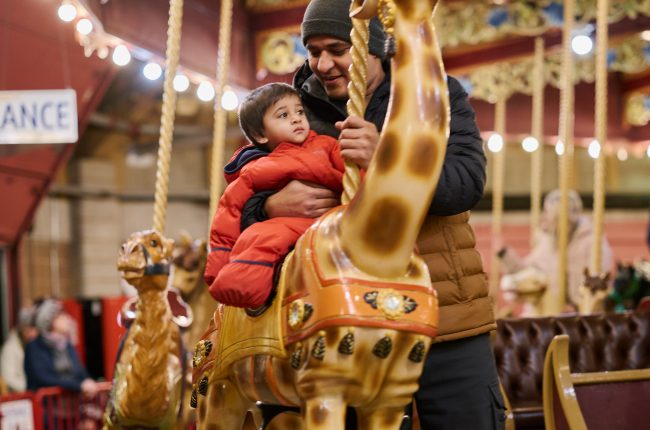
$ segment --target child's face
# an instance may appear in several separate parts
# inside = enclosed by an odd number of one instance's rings
[[[280,99],[267,110],[263,118],[264,135],[258,143],[267,144],[270,150],[273,150],[279,143],[286,142],[298,145],[302,144],[307,137],[310,130],[309,124],[299,97],[294,95],[289,95]]]

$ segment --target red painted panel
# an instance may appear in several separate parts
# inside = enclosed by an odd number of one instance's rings
[[[75,322],[75,339],[72,340],[81,361],[85,366],[86,360],[86,351],[84,329],[84,322],[82,305],[74,299],[66,299],[61,301],[65,312],[69,314]]]
[[[120,296],[116,297],[102,298],[102,324],[103,330],[102,337],[104,356],[104,374],[107,381],[112,380],[114,368],[116,361],[120,342],[126,331],[123,327],[119,326],[117,322],[117,318],[123,305],[129,298],[125,296]]]

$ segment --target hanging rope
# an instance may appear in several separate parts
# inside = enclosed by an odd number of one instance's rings
[[[210,198],[209,215],[211,220],[216,210],[223,185],[223,171],[226,129],[227,129],[227,111],[222,107],[221,102],[227,80],[230,55],[232,16],[233,4],[232,0],[221,0],[219,39],[217,69],[217,85],[214,104],[214,117],[213,140],[211,163],[210,188]]]
[[[493,165],[492,208],[492,237],[494,241],[502,237],[502,228],[505,170],[505,153],[506,149],[505,140],[505,131],[506,97],[500,97],[495,105],[495,132],[499,134],[503,140],[503,145],[500,151],[494,153]],[[491,260],[490,281],[490,291],[494,298],[498,292],[499,286],[498,286],[500,274],[500,264],[499,260],[495,254],[498,250],[494,249]]]
[[[175,76],[179,60],[183,0],[171,0],[170,4],[167,37],[165,73],[163,96],[157,167],[153,221],[153,229],[160,234],[164,234],[166,218],[172,143],[176,101],[176,93],[173,87],[173,80]]]
[[[537,149],[531,154],[531,220],[530,243],[532,248],[535,244],[540,224],[541,208],[541,189],[542,177],[544,138],[543,126],[544,114],[544,89],[545,85],[544,70],[544,39],[538,36],[535,41],[533,89],[532,104],[532,113],[531,128],[532,136],[538,141],[539,145]]]
[[[351,37],[352,45],[350,51],[352,62],[349,70],[351,78],[348,87],[349,99],[346,106],[348,114],[358,116],[364,119],[366,103],[367,73],[368,44],[369,38],[369,20],[352,18],[352,26]],[[360,182],[360,177],[359,168],[355,163],[345,160],[345,170],[343,178],[343,185],[344,191],[341,199],[343,204],[348,204],[357,192]],[[356,10],[359,6],[356,0],[350,3],[350,11]]]
[[[595,162],[594,183],[594,205],[593,209],[594,231],[594,246],[592,252],[592,267],[597,275],[602,272],[602,241],[604,217],[605,199],[605,161],[604,148],[607,141],[607,101],[608,95],[607,80],[608,15],[609,6],[608,0],[599,0],[597,15],[597,37],[595,99],[595,136],[600,145],[600,153]]]
[[[574,0],[564,0],[564,18],[562,64],[562,83],[560,98],[559,136],[564,145],[564,151],[559,160],[560,210],[558,221],[558,287],[557,296],[553,297],[553,294],[548,294],[550,308],[552,315],[560,312],[566,303],[568,254],[567,250],[569,230],[568,215],[569,205],[568,194],[571,178],[571,165],[573,145],[573,92],[574,88],[573,79],[574,66],[573,55],[571,48],[571,33],[574,22]]]

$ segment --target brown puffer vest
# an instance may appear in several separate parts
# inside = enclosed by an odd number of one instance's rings
[[[492,298],[488,294],[489,290],[487,277],[484,271],[480,254],[475,248],[476,240],[472,227],[468,224],[470,213],[466,212],[460,214],[446,217],[428,215],[421,229],[417,242],[419,253],[428,265],[433,286],[437,290],[440,309],[439,333],[434,342],[439,342],[463,338],[487,332],[496,329]]]

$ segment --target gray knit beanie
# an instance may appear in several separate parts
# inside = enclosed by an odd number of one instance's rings
[[[40,333],[47,333],[51,331],[52,323],[56,315],[57,315],[63,311],[62,304],[58,300],[52,299],[45,299],[38,307],[36,311],[35,325],[39,332]]]
[[[350,35],[352,28],[352,24],[349,14],[351,0],[311,0],[305,11],[301,27],[303,45],[306,45],[309,38],[313,36],[325,36],[334,37],[351,43]],[[369,52],[382,59],[385,57],[384,51],[385,35],[382,24],[376,16],[370,21],[369,28]]]

